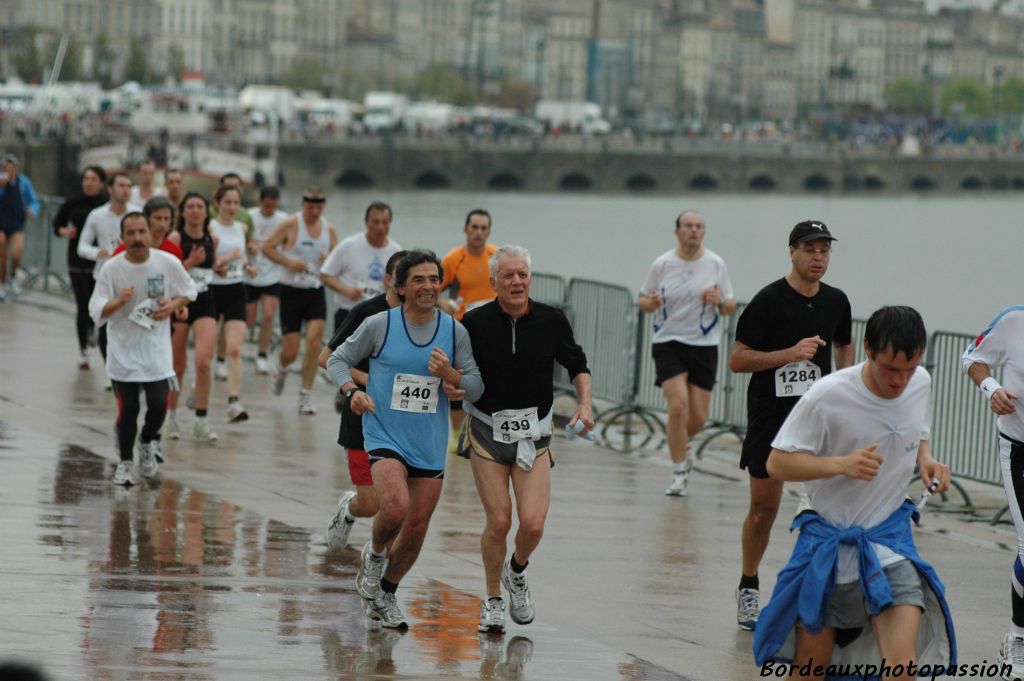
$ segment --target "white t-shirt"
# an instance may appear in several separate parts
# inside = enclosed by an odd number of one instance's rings
[[[140,206],[144,206],[147,200],[141,196],[140,187],[139,185],[133,185],[131,188],[131,192],[129,200],[130,203]],[[148,198],[153,198],[164,195],[165,191],[163,187],[154,185],[152,189],[152,195]]]
[[[224,225],[217,219],[211,219],[210,224],[210,233],[218,238],[216,254],[218,258],[225,257],[233,251],[239,251],[240,257],[228,262],[228,271],[225,277],[215,273],[211,285],[229,285],[243,282],[245,274],[243,269],[247,261],[246,242],[247,225],[237,220],[230,225]]]
[[[89,302],[90,315],[97,325],[107,324],[108,347],[106,365],[107,374],[113,380],[128,382],[150,382],[170,378],[174,373],[169,325],[170,319],[155,321],[150,319],[151,329],[132,321],[132,314],[141,304],[154,305],[158,298],[171,299],[182,295],[194,301],[197,295],[195,285],[178,258],[168,253],[150,248],[150,256],[144,263],[136,264],[129,261],[124,252],[109,259],[97,278],[95,290]],[[104,306],[128,286],[134,287],[134,297],[130,302],[105,320],[101,317]]]
[[[654,344],[675,341],[695,346],[716,346],[719,342],[724,324],[720,318],[717,306],[703,301],[703,291],[717,284],[722,301],[733,298],[733,290],[726,266],[722,258],[706,248],[701,257],[693,261],[683,260],[674,249],[659,256],[652,265],[641,291],[644,295],[661,294],[662,304],[654,314]]]
[[[321,267],[321,273],[339,278],[344,284],[364,289],[364,299],[384,293],[385,289],[383,281],[386,271],[387,260],[395,253],[403,249],[398,243],[389,239],[385,247],[377,248],[370,245],[363,232],[341,240],[328,256]],[[336,299],[339,308],[348,310],[360,302],[339,294]]]
[[[266,258],[260,249],[264,241],[268,239],[280,223],[289,216],[285,212],[278,210],[269,217],[262,214],[258,206],[249,209],[253,224],[253,230],[252,241],[256,243],[258,248],[256,253],[251,259],[251,263],[256,270],[256,275],[252,277],[246,277],[245,283],[252,286],[259,287],[269,286],[278,283],[281,272],[280,266]]]
[[[930,432],[930,376],[924,368],[918,368],[903,393],[898,398],[886,399],[875,395],[864,384],[861,374],[864,362],[820,378],[798,401],[772,443],[772,447],[783,452],[805,452],[818,456],[843,456],[874,443],[884,462],[872,481],[857,480],[843,475],[805,482],[805,489],[813,509],[830,522],[840,528],[858,526],[868,529],[881,523],[901,505],[914,472],[921,440],[927,440]],[[858,578],[855,546],[840,546],[837,583],[851,582]],[[873,544],[882,566],[897,562],[902,557],[879,544]]]
[[[1008,307],[1001,311],[963,354],[962,360],[965,371],[974,363],[979,362],[988,365],[994,376],[996,368],[1002,367],[1001,383],[1006,390],[1017,395],[1024,395],[1024,305]],[[997,422],[998,430],[1006,435],[1019,441],[1024,441],[1024,405],[1018,400],[1015,411],[1009,414],[998,416]]]
[[[94,279],[98,278],[102,265],[121,242],[121,234],[120,223],[123,216],[129,212],[142,210],[130,202],[123,213],[117,214],[112,211],[110,201],[90,211],[82,228],[77,248],[77,252],[80,257],[97,262],[93,272]],[[108,252],[108,257],[99,258],[99,251],[102,247]]]

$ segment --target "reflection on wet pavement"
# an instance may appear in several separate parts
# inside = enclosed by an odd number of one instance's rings
[[[9,515],[1,530],[5,555],[0,567],[0,656],[41,663],[53,679],[96,679],[207,680],[231,678],[350,679],[428,678],[451,679],[681,679],[669,671],[539,622],[527,629],[513,627],[505,637],[479,636],[476,631],[479,600],[436,581],[410,578],[399,593],[412,625],[407,633],[381,629],[363,616],[363,603],[352,587],[359,554],[351,549],[330,553],[305,530],[280,523],[167,479],[127,490],[109,484],[113,463],[88,451],[0,421],[0,503]],[[686,562],[686,549],[675,543],[671,562]]]

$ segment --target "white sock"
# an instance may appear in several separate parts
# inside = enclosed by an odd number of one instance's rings
[[[377,552],[373,549],[372,542],[369,546],[369,552],[371,556],[377,559],[382,559],[386,557],[386,552],[382,553]]]
[[[674,464],[674,473],[679,474],[687,472],[688,468],[686,461]]]
[[[344,515],[344,521],[349,524],[353,524],[355,522],[356,518],[352,516],[347,510]],[[371,546],[371,550],[372,552],[372,548]]]

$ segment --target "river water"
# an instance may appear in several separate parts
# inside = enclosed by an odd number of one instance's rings
[[[675,246],[673,218],[685,208],[702,211],[708,225],[705,246],[720,254],[727,262],[738,301],[748,301],[761,287],[789,271],[788,232],[797,221],[812,218],[824,221],[837,239],[826,280],[849,294],[855,317],[865,318],[882,304],[908,304],[920,310],[929,329],[978,333],[1002,306],[1024,303],[1024,231],[1019,216],[1021,198],[1008,194],[983,194],[954,197],[883,196],[873,197],[699,194],[685,197],[430,191],[331,191],[325,212],[343,237],[362,230],[364,207],[375,198],[388,202],[396,211],[390,235],[404,247],[429,247],[442,255],[463,240],[462,227],[467,211],[481,206],[493,213],[493,243],[517,243],[532,250],[534,271],[600,280],[638,290],[654,257]],[[287,209],[298,205],[298,194],[293,190],[284,197]]]

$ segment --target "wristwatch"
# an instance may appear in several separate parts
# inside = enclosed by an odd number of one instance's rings
[[[358,387],[353,387],[344,393],[344,397],[350,401],[354,394],[360,390]]]

